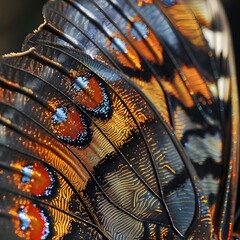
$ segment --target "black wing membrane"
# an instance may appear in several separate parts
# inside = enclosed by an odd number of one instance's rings
[[[22,53],[6,55],[0,61],[0,145],[1,151],[0,170],[0,227],[1,237],[13,239],[213,239],[227,239],[231,238],[236,196],[238,151],[238,98],[232,50],[229,45],[219,44],[218,35],[222,34],[224,43],[230,43],[225,17],[217,1],[91,0],[62,0],[47,2],[43,11],[45,21],[36,31],[25,39]]]

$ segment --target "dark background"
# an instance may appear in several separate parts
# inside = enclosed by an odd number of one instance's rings
[[[20,51],[22,42],[27,34],[32,32],[35,29],[43,22],[42,11],[42,6],[46,0],[0,0],[0,55],[11,52],[15,52]]]

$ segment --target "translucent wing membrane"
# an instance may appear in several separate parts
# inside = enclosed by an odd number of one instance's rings
[[[0,171],[0,230],[5,238],[16,239],[193,239],[230,238],[234,207],[238,146],[238,115],[237,90],[231,52],[222,45],[212,45],[211,41],[216,35],[215,26],[229,40],[224,21],[213,12],[212,7],[220,4],[201,1],[165,1],[105,0],[87,1],[66,0],[48,2],[43,9],[45,21],[36,32],[27,36],[22,47],[24,52],[2,57],[0,71]],[[224,91],[221,87],[229,85]]]

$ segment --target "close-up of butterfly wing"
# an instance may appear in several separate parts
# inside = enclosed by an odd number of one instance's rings
[[[54,0],[46,3],[43,9],[44,23],[24,40],[22,52],[3,55],[0,64],[0,193],[0,232],[4,239],[231,239],[233,229],[238,175],[239,115],[237,85],[233,51],[226,18],[219,1],[115,0]]]

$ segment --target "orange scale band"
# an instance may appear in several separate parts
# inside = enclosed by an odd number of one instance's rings
[[[74,100],[75,101],[79,102],[82,105],[87,108],[94,109],[98,107],[99,105],[103,100],[103,95],[102,90],[99,85],[99,84],[95,78],[96,77],[90,77],[88,80],[88,84],[86,88],[82,90],[78,91],[79,92],[75,95]]]
[[[70,107],[66,115],[66,120],[56,124],[53,124],[52,128],[53,128],[54,133],[61,137],[68,137],[72,139],[74,139],[78,138],[80,132],[84,132],[85,130],[82,120],[79,113],[74,107]]]

